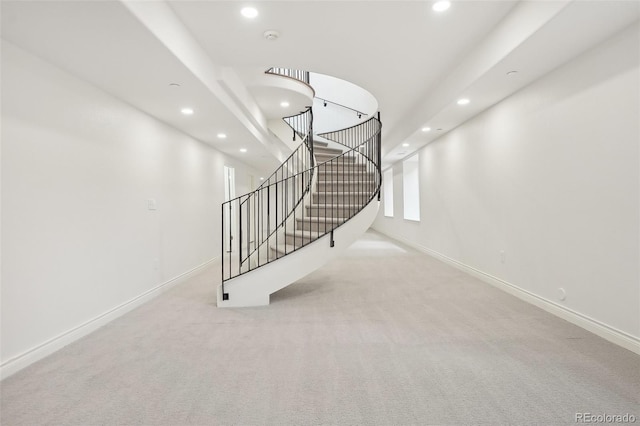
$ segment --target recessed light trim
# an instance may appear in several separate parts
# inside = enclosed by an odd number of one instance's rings
[[[227,138],[227,135],[224,133],[218,133],[217,136],[219,139],[223,139]]]
[[[431,128],[429,127],[424,127],[420,130],[422,130],[422,132],[427,132],[431,131]]]
[[[241,13],[245,18],[252,19],[256,18],[258,15],[258,10],[252,7],[245,7],[241,9]]]
[[[517,70],[513,70],[506,73],[506,75],[510,77],[513,77],[517,75],[518,71]]]
[[[402,146],[404,147],[408,147],[411,145],[408,143],[403,143]]]
[[[462,98],[457,101],[458,106],[459,105],[466,105],[470,103],[470,100],[467,98]]]
[[[239,152],[240,151],[242,153],[246,153],[247,151],[247,149],[245,148],[240,148]]]
[[[438,1],[433,4],[432,9],[437,12],[443,12],[449,9],[451,5],[450,1],[444,0],[440,1]]]
[[[183,115],[192,115],[194,114],[194,110],[193,109],[188,107],[185,107],[180,110]]]
[[[287,101],[282,101],[280,104],[281,107],[285,108],[290,106],[289,102]]]
[[[263,33],[263,37],[267,40],[270,41],[274,41],[278,39],[280,35],[278,31],[272,30],[268,30]]]

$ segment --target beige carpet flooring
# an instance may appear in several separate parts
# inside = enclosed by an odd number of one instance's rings
[[[220,271],[216,266],[75,343],[1,382],[1,425],[334,425],[436,425],[491,424],[544,425],[575,424],[576,412],[617,414],[632,413],[640,420],[640,357],[479,281],[440,262],[370,231],[349,249],[347,255],[273,296],[270,307],[219,310],[215,305],[215,287]]]

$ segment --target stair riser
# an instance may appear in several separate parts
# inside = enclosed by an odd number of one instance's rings
[[[348,218],[353,216],[359,209],[354,206],[350,208],[346,207],[337,207],[331,208],[323,206],[314,206],[312,207],[306,206],[306,211],[308,216],[315,217],[329,217]]]
[[[373,188],[371,185],[371,192],[368,193],[363,190],[365,188],[357,188],[362,191],[358,193],[342,193],[340,192],[327,194],[323,193],[314,193],[312,196],[312,203],[315,204],[334,203],[337,204],[361,204],[367,201],[371,196]]]
[[[373,180],[374,174],[373,172],[355,171],[340,171],[332,172],[324,171],[320,170],[318,174],[318,181],[346,181],[360,181]]]
[[[324,192],[342,192],[346,191],[350,192],[359,191],[363,191],[367,188],[371,188],[371,191],[375,190],[375,185],[372,181],[358,182],[341,182],[323,181],[319,181],[316,186],[317,191]]]
[[[314,154],[319,155],[326,155],[335,156],[339,155],[343,153],[343,151],[339,149],[330,148],[326,147],[319,147],[314,145]]]
[[[339,225],[339,223],[333,222],[326,223],[322,222],[318,223],[318,222],[301,221],[296,223],[296,228],[297,230],[317,232],[321,232],[324,233],[329,232],[333,229]]]
[[[334,172],[339,171],[337,172],[348,171],[360,171],[367,170],[367,164],[359,164],[347,162],[342,162],[342,161],[337,164],[332,163],[322,164],[317,165],[320,172]]]
[[[314,240],[318,238],[312,235],[311,239],[309,235],[302,236],[298,235],[294,236],[295,235],[285,235],[285,240],[286,244],[294,245],[299,246],[305,244],[305,245]]]
[[[332,155],[321,155],[315,154],[316,163],[318,164],[323,163],[327,161],[332,160],[332,164],[352,163],[356,162],[355,161],[355,157],[351,156],[336,158],[338,156]]]

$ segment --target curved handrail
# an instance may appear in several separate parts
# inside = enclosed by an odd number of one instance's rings
[[[312,107],[308,107],[308,109],[296,115],[286,117],[282,118],[293,131],[293,138],[294,142],[297,134],[302,140],[302,142],[278,168],[256,189],[259,189],[272,180],[273,177],[290,163],[292,159],[302,151],[307,150],[312,167],[314,162],[313,149],[313,114]]]
[[[317,239],[332,232],[353,218],[369,204],[376,196],[380,197],[382,178],[380,163],[381,143],[381,123],[377,118],[373,117],[366,122],[354,127],[371,126],[378,129],[371,136],[359,144],[344,152],[338,156],[314,166],[316,176],[326,175],[328,167],[332,171],[337,168],[337,174],[340,175],[340,170],[342,166],[342,176],[345,176],[346,159],[353,157],[360,158],[367,161],[358,162],[357,159],[354,164],[358,166],[370,166],[355,174],[357,178],[341,182],[341,184],[355,184],[356,196],[352,192],[346,191],[349,195],[346,200],[342,197],[346,203],[348,215],[340,217],[336,216],[335,207],[340,206],[339,199],[334,203],[333,198],[328,208],[326,201],[324,205],[325,215],[324,230],[314,235]],[[285,255],[293,252],[311,243],[313,241],[306,241],[302,237],[300,245],[294,244],[294,250],[285,251]],[[373,181],[369,182],[361,178],[368,176],[371,172],[374,177]],[[326,216],[327,212],[331,212],[331,217]],[[327,221],[330,217],[331,221]]]
[[[354,112],[358,115],[358,118],[362,118],[362,115],[368,116],[369,114],[366,113],[356,109],[324,98],[318,97],[316,96],[315,98],[323,102],[324,107],[326,107],[328,103],[329,104],[335,105],[342,108],[347,109]]]
[[[274,230],[267,229],[267,235],[261,239],[260,243],[254,243],[254,250],[248,250],[244,257],[240,253],[240,265],[244,264],[255,253],[263,247],[265,243],[268,243],[270,239],[291,217],[295,215],[298,208],[303,201],[310,190],[314,174],[313,150],[311,150],[311,168],[291,175],[285,178],[281,175],[280,180],[277,180],[277,170],[275,176],[276,182],[265,181],[254,193],[256,198],[260,196],[259,191],[264,191],[264,186],[266,182],[267,193],[273,187],[275,191],[275,198],[278,199],[278,183],[289,191],[289,187],[293,187],[293,193],[290,207],[287,203],[280,219],[276,216]],[[298,185],[296,179],[301,182],[301,192],[297,192]],[[249,197],[240,203],[240,208],[242,208],[245,202],[248,202]],[[288,202],[287,193],[285,196]],[[301,147],[306,145],[304,142]]]
[[[375,133],[379,131],[378,125],[381,126],[380,115],[378,112],[377,118],[373,117],[374,121],[370,119],[364,122],[342,129],[318,134],[318,136],[328,139],[348,147],[353,147],[355,142],[356,144],[360,138],[365,138],[372,137]],[[379,123],[375,125],[372,123]]]
[[[311,107],[297,115],[283,118],[285,122],[292,128],[293,132],[302,138],[302,143],[258,188],[253,191],[227,201],[222,206],[222,226],[223,246],[227,244],[228,270],[223,262],[223,282],[238,275],[251,255],[262,248],[264,244],[296,210],[311,189],[315,159],[313,153],[313,114]],[[266,201],[266,220],[259,216],[264,214],[258,207]],[[296,185],[291,188],[287,185],[283,186],[283,182],[287,184],[295,180]],[[233,273],[233,264],[238,265],[238,274]],[[271,205],[272,189],[274,190],[275,203]],[[234,243],[234,234],[237,234],[238,240]],[[226,252],[223,247],[223,261]],[[235,246],[237,255],[233,254]],[[224,274],[227,269],[228,277]],[[252,227],[251,222],[256,222]],[[273,218],[271,213],[273,207]]]
[[[348,128],[320,134],[324,137],[345,147],[347,151],[317,164],[314,153],[313,120],[313,109],[309,107],[304,112],[283,119],[292,130],[294,142],[298,136],[302,142],[281,165],[256,189],[222,204],[222,230],[223,242],[222,265],[222,289],[223,301],[228,295],[224,290],[224,282],[265,265],[291,253],[330,233],[333,247],[333,231],[351,219],[367,206],[377,194],[379,200],[382,181],[381,166],[381,128],[380,115]],[[266,73],[292,78],[308,84],[309,72],[271,67]],[[314,184],[318,190],[311,191]]]
[[[229,277],[225,277],[223,269],[223,281],[233,278],[265,265],[281,257],[289,254],[332,232],[355,216],[377,195],[379,199],[382,179],[380,164],[381,152],[381,123],[377,118],[373,117],[365,122],[339,132],[339,137],[334,135],[337,142],[348,147],[347,151],[335,157],[287,177],[275,175],[276,180],[267,184],[260,192],[261,196],[253,208],[258,210],[258,216],[264,213],[265,193],[267,209],[274,193],[277,200],[281,198],[279,191],[295,189],[300,184],[309,189],[314,176],[319,190],[311,197],[308,190],[294,193],[291,207],[285,205],[283,211],[288,212],[286,216],[278,218],[277,204],[275,212],[275,222],[268,217],[266,221],[262,218],[256,222],[259,234],[261,224],[267,227],[267,236],[237,264],[237,272],[229,270]],[[324,204],[312,204],[315,196],[325,198]],[[291,238],[291,228],[293,228],[293,244],[286,244],[287,238]],[[355,140],[363,134],[368,136],[356,145]],[[247,212],[250,211],[251,202],[246,198]],[[302,231],[297,230],[297,222],[302,222]],[[301,206],[304,199],[312,201],[307,205]],[[338,191],[339,185],[346,186],[347,190]],[[251,230],[251,222],[247,221],[247,229]],[[281,199],[286,203],[290,198],[286,196]],[[276,254],[270,256],[272,248]],[[283,239],[286,243],[280,248]]]
[[[266,74],[270,74],[282,76],[294,79],[300,81],[309,85],[310,81],[310,72],[306,71],[286,68],[272,67],[265,71]]]

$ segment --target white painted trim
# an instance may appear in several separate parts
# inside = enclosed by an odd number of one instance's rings
[[[375,229],[373,230],[433,257],[475,277],[516,297],[597,335],[611,342],[640,355],[640,339],[583,314],[556,303],[519,287],[440,253],[436,251],[398,236]]]
[[[36,362],[89,334],[117,318],[138,307],[184,281],[188,278],[210,266],[220,260],[220,256],[211,259],[127,301],[109,310],[82,324],[59,335],[27,351],[4,362],[0,366],[0,380],[3,380],[30,365]]]

